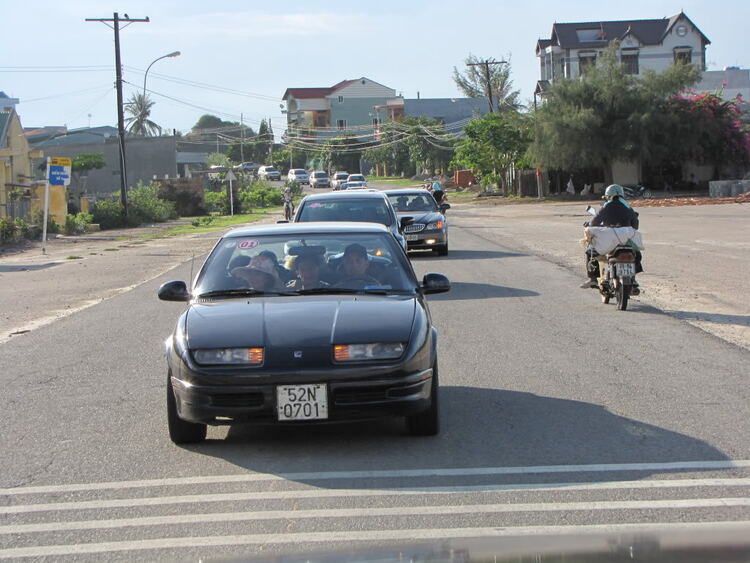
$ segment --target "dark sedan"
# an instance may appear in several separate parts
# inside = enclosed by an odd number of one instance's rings
[[[446,203],[437,204],[433,196],[427,190],[419,189],[386,190],[389,200],[396,211],[403,227],[403,232],[409,250],[433,250],[442,257],[448,254],[448,225],[444,214],[451,206]]]
[[[407,258],[386,226],[361,223],[297,223],[237,229],[226,234],[218,242],[199,271],[191,291],[183,281],[167,282],[159,290],[159,299],[188,303],[166,345],[167,365],[167,411],[170,437],[176,444],[203,441],[208,426],[248,422],[294,424],[396,416],[404,416],[411,435],[433,435],[438,432],[438,377],[437,336],[424,295],[448,291],[451,283],[441,274],[427,274],[419,283]]]

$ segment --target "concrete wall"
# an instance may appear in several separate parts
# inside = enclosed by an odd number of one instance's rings
[[[612,166],[613,178],[614,183],[621,184],[636,184],[640,183],[640,171],[637,162],[615,161]]]
[[[127,175],[128,185],[132,189],[140,181],[148,183],[156,176],[163,179],[166,174],[174,178],[177,174],[176,151],[176,139],[172,137],[154,137],[150,138],[130,138],[126,140]],[[85,181],[72,178],[69,190],[73,195],[85,189],[86,193],[104,196],[108,194],[119,192],[120,187],[119,166],[119,145],[116,139],[108,139],[103,143],[80,145],[62,145],[48,148],[44,154],[51,156],[72,158],[82,153],[104,153],[105,168],[90,171]]]
[[[720,181],[713,181],[709,182],[709,193],[710,197],[730,197],[739,195],[750,191],[750,180],[722,180]]]
[[[379,105],[385,105],[388,98],[384,97],[368,98],[357,97],[359,98],[344,98],[343,102],[338,102],[335,98],[331,102],[331,127],[336,127],[339,119],[345,119],[348,127],[362,125],[372,125],[372,118],[370,115],[375,113],[374,106]]]

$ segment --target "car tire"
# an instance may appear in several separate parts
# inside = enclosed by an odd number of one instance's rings
[[[438,256],[447,256],[448,254],[448,243],[445,244],[438,247],[436,247],[436,252]]]
[[[171,381],[171,372],[169,372],[167,382],[167,414],[169,433],[171,441],[176,444],[198,443],[206,439],[207,431],[207,424],[194,423],[182,420],[177,413],[176,401],[173,388]]]
[[[438,365],[436,360],[433,366],[432,382],[431,387],[431,404],[429,408],[421,413],[406,417],[407,429],[409,434],[415,436],[433,436],[439,434],[439,412],[438,389],[439,385],[438,378]]]

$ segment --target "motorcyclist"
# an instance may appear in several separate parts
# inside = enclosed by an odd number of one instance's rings
[[[283,192],[283,198],[285,214],[285,219],[290,220],[293,213],[293,196],[291,188],[288,185]]]
[[[445,193],[442,188],[441,184],[438,182],[432,182],[432,194],[437,204],[440,205],[445,199]]]
[[[590,222],[590,226],[621,227],[631,227],[637,230],[639,226],[639,215],[624,198],[624,189],[619,184],[612,184],[605,189],[605,202]],[[587,273],[587,280],[580,285],[581,288],[598,288],[598,280],[600,273],[599,264],[596,258],[596,252],[592,249],[588,249],[585,256]],[[640,251],[636,250],[636,274],[643,271],[641,263],[642,255]],[[637,294],[638,288],[636,283],[633,294]]]

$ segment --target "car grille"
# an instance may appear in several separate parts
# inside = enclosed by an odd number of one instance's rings
[[[425,229],[426,225],[424,224],[418,223],[414,223],[412,224],[406,225],[404,228],[404,232],[407,233],[414,233],[419,232]]]
[[[228,394],[212,395],[210,399],[211,405],[217,407],[259,407],[263,405],[264,401],[264,397],[263,393],[234,393],[232,394]]]

